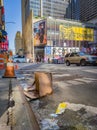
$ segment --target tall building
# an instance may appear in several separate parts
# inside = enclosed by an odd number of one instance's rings
[[[0,0],[0,6],[3,6],[3,0]]]
[[[23,50],[24,48],[25,53],[33,53],[33,49],[34,48],[29,46],[31,45],[33,46],[33,42],[30,36],[34,37],[33,36],[33,22],[34,18],[41,17],[45,18],[50,16],[51,17],[59,19],[64,19],[64,14],[66,10],[66,8],[68,4],[68,0],[59,0],[61,1],[57,0],[21,0],[22,9],[21,13],[22,11],[22,36],[23,42],[22,40],[23,46]],[[29,27],[29,32],[28,30]],[[31,15],[32,13],[32,17]],[[31,21],[32,19],[32,23]]]
[[[69,4],[66,10],[65,18],[74,19],[75,20],[79,20],[83,22],[92,21],[93,21],[95,18],[97,22],[97,1],[95,0],[69,0]]]
[[[77,20],[80,20],[80,7],[79,0],[69,0],[69,3],[67,8],[66,9],[65,18]]]
[[[36,17],[41,17],[39,16],[44,17],[48,17],[50,16],[57,19],[59,18],[60,19],[64,19],[64,15],[67,7],[68,5],[68,0],[59,0],[61,1],[57,0],[22,0],[22,4],[21,2],[22,8],[22,25],[24,26],[25,23],[29,15],[31,10],[33,11],[33,16]]]
[[[25,9],[26,13],[25,11],[25,16],[26,18],[29,14],[29,12],[32,8],[33,12],[33,14],[35,17],[40,16],[48,17],[49,16],[56,18],[64,19],[64,15],[66,8],[68,4],[68,0],[59,0],[61,1],[57,0],[31,0],[27,1],[29,0],[24,0],[25,2],[24,1],[25,5]]]
[[[80,20],[83,22],[93,23],[93,24],[97,25],[97,0],[79,0],[80,2]],[[97,50],[97,31],[94,31],[95,36],[94,40],[95,42],[94,43],[92,42],[91,41],[90,46],[95,48],[96,52]],[[97,27],[96,28],[97,30]]]
[[[20,54],[18,53],[23,51],[22,48],[23,48],[22,45],[22,36],[20,31],[17,31],[15,38],[15,53],[18,54]]]
[[[79,0],[80,2],[80,20],[82,21],[86,21],[84,22],[89,21],[93,19],[97,18],[97,1],[95,0]]]
[[[96,43],[97,39],[96,40],[97,28],[92,24],[85,24],[81,22],[70,20],[64,20],[64,17],[69,16],[66,18],[77,19],[75,20],[80,20],[81,12],[81,6],[80,4],[81,0],[34,0],[22,0],[22,34],[24,51],[30,56],[32,55],[33,60],[39,56],[45,59],[53,57],[53,56],[60,56],[60,55],[64,56],[64,49],[67,51],[73,50],[74,51],[82,49],[80,48],[85,48],[85,49],[90,46],[88,44],[92,43]],[[42,16],[40,20],[34,23],[34,18],[39,19],[40,16]],[[54,50],[56,47],[56,55],[54,55]],[[68,16],[64,14],[68,12]],[[52,17],[47,17],[50,16]],[[78,33],[80,32],[81,34]],[[47,52],[47,56],[46,54]]]

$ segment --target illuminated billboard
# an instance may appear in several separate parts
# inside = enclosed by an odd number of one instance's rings
[[[47,43],[47,37],[46,28],[46,24],[44,20],[42,20],[40,21],[35,23],[34,26],[34,46],[45,46]]]
[[[61,25],[59,26],[60,34],[60,39],[72,40],[79,41],[94,41],[94,30],[90,28],[81,27],[73,26],[69,26]]]

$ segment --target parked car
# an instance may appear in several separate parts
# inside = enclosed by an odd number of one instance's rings
[[[13,57],[13,62],[16,63],[16,62],[19,63],[24,63],[28,61],[26,60],[25,56],[19,56],[17,55]]]
[[[74,64],[84,66],[88,64],[96,65],[97,63],[97,56],[90,55],[82,52],[71,52],[73,53],[68,53],[65,57],[65,62],[67,66],[70,66],[70,64]]]

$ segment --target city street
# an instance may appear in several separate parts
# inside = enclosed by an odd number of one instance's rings
[[[53,94],[50,95],[40,99],[30,101],[30,103],[32,107],[32,109],[35,113],[39,123],[45,119],[50,118],[50,114],[54,114],[57,108],[60,103],[64,102],[67,104],[66,111],[58,117],[58,123],[56,124],[59,124],[60,128],[66,128],[66,130],[71,127],[76,125],[76,127],[75,128],[80,125],[81,122],[81,128],[84,128],[79,130],[84,130],[85,127],[86,129],[85,130],[89,130],[89,127],[93,128],[91,130],[96,130],[97,128],[97,100],[96,102],[97,96],[97,66],[87,66],[81,67],[83,66],[78,66],[72,65],[68,67],[64,64],[43,64],[41,63],[37,64],[33,64],[29,63],[27,64],[19,64],[19,66],[20,70],[16,72],[18,72],[18,77],[20,72],[24,78],[25,79],[19,79],[21,86],[25,85],[25,84],[29,85],[33,82],[34,76],[34,72],[37,71],[42,71],[51,72],[53,77]],[[67,126],[69,123],[69,127],[68,128],[67,127]],[[65,117],[63,116],[65,113]]]
[[[0,130],[68,130],[97,130],[97,63],[97,0],[16,0],[14,1],[0,0]]]

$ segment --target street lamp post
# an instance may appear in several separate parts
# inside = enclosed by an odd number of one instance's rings
[[[5,30],[6,23],[7,24],[17,24],[14,22],[5,22],[4,29]]]
[[[5,22],[4,26],[4,30],[6,30],[6,25],[9,24],[16,24],[16,22],[12,21],[9,21]],[[9,42],[9,41],[8,40],[8,42]]]

